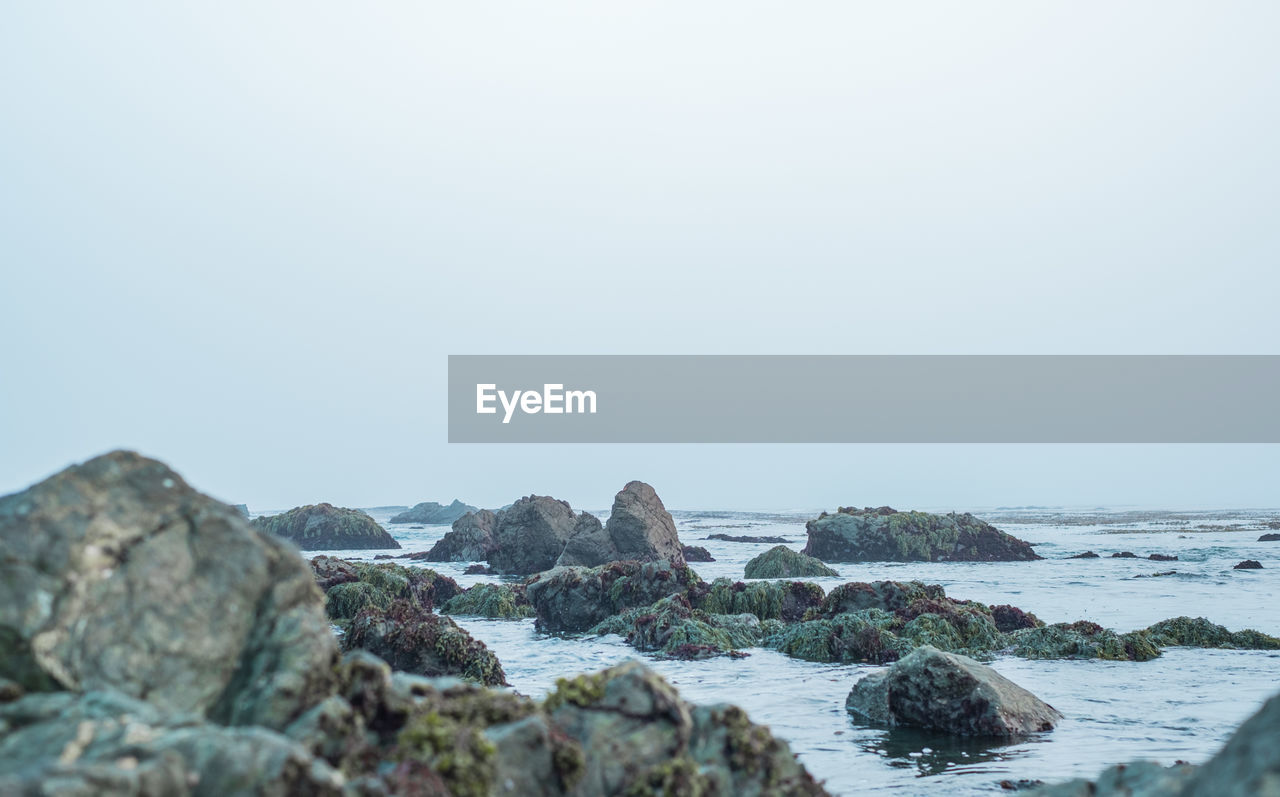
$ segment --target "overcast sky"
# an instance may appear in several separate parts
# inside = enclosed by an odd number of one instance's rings
[[[651,481],[670,507],[804,508],[856,503],[959,509],[1004,504],[1279,505],[1280,449],[1274,446],[451,446],[446,443],[445,356],[458,353],[1277,353],[1280,237],[1277,215],[1280,4],[1274,2],[758,3],[734,2],[429,3],[7,4],[0,11],[0,342],[0,493],[19,489],[73,462],[121,446],[162,458],[210,494],[267,509],[323,500],[355,506],[452,499],[496,506],[533,491],[600,508],[631,478]]]

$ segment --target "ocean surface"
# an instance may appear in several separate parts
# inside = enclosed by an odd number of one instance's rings
[[[1150,662],[994,660],[992,667],[1063,712],[1065,719],[1055,731],[1005,746],[865,727],[853,722],[843,707],[851,686],[878,666],[807,663],[761,648],[744,658],[665,662],[633,650],[617,636],[565,638],[537,634],[532,620],[506,621],[456,618],[500,657],[512,689],[537,698],[547,694],[558,678],[600,669],[629,658],[641,658],[675,684],[685,698],[698,703],[734,702],[784,740],[832,794],[988,794],[1001,792],[1001,781],[1038,780],[1049,782],[1096,774],[1108,765],[1139,759],[1201,763],[1280,686],[1280,652],[1172,649]],[[1017,606],[1048,622],[1088,619],[1123,632],[1179,615],[1202,616],[1236,631],[1247,627],[1280,636],[1280,542],[1256,542],[1280,517],[1280,510],[1177,512],[1107,509],[1078,510],[1019,508],[974,513],[1033,545],[1044,561],[1009,563],[835,564],[841,578],[812,579],[828,590],[846,581],[917,580],[942,585],[950,597]],[[818,513],[673,512],[682,542],[707,548],[717,562],[690,564],[706,581],[723,576],[741,580],[746,562],[772,545],[705,540],[708,534],[781,536],[796,550],[805,543],[805,521]],[[369,511],[409,552],[429,549],[450,527],[390,525],[391,508]],[[466,563],[428,563],[465,586],[498,578],[463,575]],[[1120,551],[1177,555],[1177,562],[1110,558]],[[377,551],[316,551],[355,560],[371,560]],[[1261,561],[1263,570],[1233,570],[1245,558]],[[1103,556],[1098,559],[1065,559],[1089,549]]]

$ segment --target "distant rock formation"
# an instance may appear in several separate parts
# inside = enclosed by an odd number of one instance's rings
[[[302,550],[380,550],[401,548],[400,544],[372,518],[359,510],[336,507],[326,503],[295,508],[279,515],[258,517],[251,522],[254,527],[292,541]]]
[[[673,519],[652,487],[640,481],[632,481],[616,494],[609,518],[602,528],[595,516],[583,513],[557,561],[556,566],[574,566],[593,567],[616,561],[668,561],[678,565],[686,563]]]
[[[1280,533],[1267,533],[1260,536],[1257,541],[1260,542],[1273,542],[1280,541]]]
[[[412,557],[437,562],[477,562],[486,561],[494,545],[493,534],[498,519],[490,510],[478,510],[465,514],[453,522],[452,529],[424,555]]]
[[[785,538],[777,536],[737,536],[720,533],[708,535],[705,539],[739,543],[776,544],[783,544],[787,542]]]
[[[1263,565],[1257,560],[1245,560],[1235,565],[1233,569],[1263,569]]]
[[[467,514],[479,511],[476,507],[465,504],[456,499],[446,506],[435,502],[425,502],[417,504],[408,510],[393,516],[389,522],[395,524],[418,523],[428,525],[439,525],[450,524]]]
[[[900,512],[888,507],[858,509],[841,507],[835,514],[824,513],[807,524],[808,541],[803,553],[828,562],[914,561],[1027,561],[1040,559],[1029,544],[1001,531],[968,513],[941,515],[913,511]]]

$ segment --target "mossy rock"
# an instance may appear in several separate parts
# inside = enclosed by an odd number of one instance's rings
[[[628,610],[607,619],[591,630],[598,634],[614,633],[623,636],[636,649],[675,658],[705,658],[718,655],[731,655],[744,648],[758,644],[762,637],[759,620],[752,614],[728,615],[711,614],[691,608],[687,599],[681,594],[662,599],[651,606]]]
[[[1162,647],[1182,646],[1208,648],[1271,650],[1280,649],[1280,639],[1251,629],[1233,632],[1202,617],[1196,618],[1182,616],[1158,622],[1146,629],[1154,643]]]
[[[1070,624],[1061,623],[1018,631],[1009,635],[1013,653],[1018,656],[1033,659],[1095,658],[1109,660],[1147,661],[1160,656],[1159,647],[1144,630],[1120,634],[1088,621],[1078,621]]]
[[[396,670],[432,677],[451,675],[486,685],[506,685],[505,674],[496,656],[481,642],[473,638],[449,618],[433,614],[408,601],[399,600],[385,610],[371,606],[360,611],[351,623],[350,629],[342,638],[343,648],[368,650],[383,659]]]
[[[895,661],[912,647],[910,643],[899,638],[892,629],[902,624],[900,618],[884,610],[873,608],[838,615],[832,618],[806,621],[783,627],[765,639],[766,646],[774,648],[787,655],[808,661],[823,662],[882,664]]]
[[[828,562],[911,561],[1027,561],[1040,559],[1029,544],[995,528],[967,513],[940,515],[916,511],[900,512],[888,507],[858,509],[843,506],[834,514],[824,513],[806,525],[808,539],[804,553]]]
[[[791,622],[801,620],[808,611],[820,605],[824,598],[824,592],[820,586],[811,582],[734,582],[726,578],[716,580],[705,590],[690,590],[691,601],[696,607],[713,614],[753,614],[762,621],[776,619]]]
[[[428,569],[407,567],[387,562],[372,563],[329,560],[342,563],[345,577],[356,577],[358,581],[350,581],[330,587],[326,593],[326,609],[330,618],[336,620],[349,620],[367,606],[386,610],[396,600],[405,600],[428,611],[445,603],[463,591],[454,580]]]
[[[367,514],[358,510],[339,507],[326,503],[297,507],[279,515],[258,517],[251,522],[255,528],[290,540],[303,550],[371,550],[401,549],[400,545],[392,536]]]
[[[744,575],[746,579],[770,579],[816,577],[838,577],[839,573],[816,559],[782,545],[779,545],[750,560],[745,566]]]
[[[477,584],[450,599],[441,610],[442,614],[462,616],[476,616],[492,619],[520,619],[534,616],[535,612],[525,596],[522,587],[518,588],[505,584]]]
[[[850,612],[873,608],[889,612],[896,612],[904,610],[913,603],[927,599],[940,601],[947,600],[944,590],[940,585],[927,585],[918,581],[903,582],[891,581],[851,582],[833,588],[810,618],[831,617]]]

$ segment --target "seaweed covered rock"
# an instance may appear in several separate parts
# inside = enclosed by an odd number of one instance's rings
[[[711,614],[692,608],[684,595],[677,594],[667,597],[649,606],[627,610],[604,621],[591,630],[597,634],[614,633],[625,637],[629,644],[641,651],[656,652],[668,657],[685,659],[704,658],[734,653],[759,643],[762,637],[761,622],[754,614],[729,615]]]
[[[440,613],[461,616],[478,616],[490,619],[520,619],[534,616],[534,611],[525,594],[523,585],[491,584],[486,583],[476,585],[463,591],[444,604]]]
[[[967,513],[942,515],[919,512],[900,512],[887,507],[859,509],[843,507],[833,514],[824,513],[806,524],[808,540],[803,553],[828,562],[915,561],[1027,561],[1040,559],[1029,544],[1003,532]]]
[[[913,603],[923,600],[947,600],[945,593],[940,585],[927,585],[921,582],[876,581],[872,582],[851,582],[832,588],[816,611],[817,616],[830,617],[843,613],[873,608],[891,612],[902,611]]]
[[[795,622],[801,619],[811,610],[821,605],[825,596],[821,587],[811,582],[734,582],[726,578],[719,578],[710,584],[690,591],[691,600],[694,606],[709,613],[732,615],[751,613],[761,620],[780,620],[786,622]]]
[[[846,709],[864,721],[877,724],[923,728],[963,736],[1017,737],[1051,730],[1063,716],[1054,708],[989,667],[964,656],[944,652],[930,646],[920,646],[885,671],[865,677],[854,686],[846,701]]]
[[[536,612],[538,630],[548,632],[582,632],[590,629],[609,617],[628,608],[647,606],[669,595],[685,592],[702,581],[687,565],[679,565],[664,561],[642,563],[630,561],[612,563],[598,568],[560,567],[539,574],[527,582],[526,593]]]
[[[704,539],[730,542],[756,544],[784,544],[788,542],[785,538],[778,536],[729,535],[724,533],[715,533],[708,536]]]
[[[838,577],[839,573],[824,564],[819,560],[781,545],[779,545],[755,557],[745,565],[744,576],[748,579],[801,578],[808,577]]]
[[[1161,656],[1158,644],[1144,631],[1136,631],[1120,634],[1089,621],[1079,621],[1072,623],[1061,623],[1017,631],[1010,635],[1012,651],[1017,656],[1033,659],[1093,658],[1112,660],[1147,661]]]
[[[1260,542],[1275,542],[1280,541],[1280,533],[1267,533],[1260,536],[1257,541]]]
[[[752,724],[742,710],[728,705],[694,707],[680,699],[675,689],[638,662],[628,662],[597,674],[562,681],[544,703],[552,723],[580,746],[582,766],[575,785],[578,794],[672,794],[739,795],[746,797],[821,795],[826,793],[795,759],[784,742],[773,737],[766,728]]]
[[[1181,616],[1156,623],[1145,630],[1154,644],[1161,647],[1188,646],[1192,647],[1264,650],[1280,650],[1280,639],[1251,629],[1233,632],[1202,617],[1196,618]]]
[[[716,561],[706,548],[698,546],[682,545],[682,551],[686,562],[712,562]]]
[[[998,630],[1005,633],[1023,629],[1040,627],[1045,624],[1032,614],[1010,604],[989,606],[993,622]]]
[[[486,685],[506,685],[505,675],[499,661],[485,645],[472,637],[449,618],[434,614],[410,602],[401,600],[394,603],[386,610],[372,606],[362,609],[352,622],[350,630],[341,638],[345,650],[364,649],[384,660],[395,669],[426,676],[452,675]]]
[[[323,556],[310,560],[318,585],[325,586],[326,610],[329,617],[335,620],[349,620],[366,607],[388,609],[396,600],[406,600],[428,611],[444,604],[462,591],[457,582],[430,569],[403,566],[388,562],[354,562]]]
[[[878,609],[867,609],[837,615],[829,619],[814,620],[778,627],[766,637],[764,644],[794,658],[818,662],[883,664],[895,661],[911,648],[890,629],[901,626],[900,619],[888,612]]]
[[[335,507],[327,503],[294,508],[279,515],[258,517],[252,521],[253,527],[289,540],[305,551],[316,550],[339,550],[400,549],[400,545],[393,537],[366,513],[353,509]]]
[[[1239,570],[1254,569],[1263,569],[1263,565],[1257,560],[1245,560],[1235,565],[1233,569]]]
[[[449,505],[442,505],[436,502],[425,502],[414,505],[413,507],[390,518],[389,522],[393,524],[401,524],[414,523],[428,525],[436,525],[451,524],[468,513],[479,512],[478,508],[463,503],[455,498]]]
[[[453,521],[451,530],[427,552],[420,557],[424,560],[442,562],[477,562],[487,560],[494,547],[493,534],[497,524],[497,516],[489,510],[479,510],[474,512],[469,512]]]
[[[578,517],[567,502],[544,496],[526,496],[498,513],[495,521],[488,561],[495,571],[502,574],[530,575],[551,569],[563,551],[566,543],[578,527]]]
[[[27,692],[113,690],[168,711],[190,712],[226,724],[256,724],[278,729],[321,698],[329,687],[336,646],[324,614],[323,599],[307,567],[291,544],[254,530],[235,509],[196,492],[163,463],[119,450],[67,469],[22,492],[0,498],[0,675]]]
[[[652,487],[644,482],[632,481],[616,494],[608,520],[602,527],[593,516],[584,515],[584,521],[578,524],[556,563],[557,566],[579,566],[594,567],[617,561],[654,561],[665,560],[681,566],[686,562],[673,519]]]

